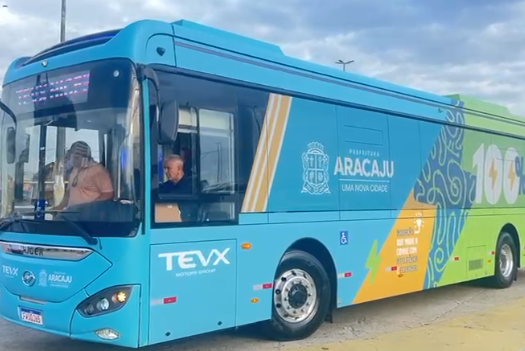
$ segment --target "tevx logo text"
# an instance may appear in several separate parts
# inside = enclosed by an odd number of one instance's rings
[[[181,252],[163,253],[159,254],[158,257],[166,259],[166,270],[172,272],[173,268],[174,257],[177,257],[177,264],[180,269],[185,271],[176,273],[177,277],[203,274],[214,273],[216,269],[214,267],[222,263],[228,265],[230,264],[227,255],[231,248],[227,248],[221,252],[216,249],[212,249],[207,256],[203,252],[199,250],[185,251]],[[212,268],[208,268],[211,264]]]

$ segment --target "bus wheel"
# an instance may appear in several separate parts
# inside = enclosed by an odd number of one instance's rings
[[[517,248],[513,238],[509,233],[503,232],[499,236],[496,249],[495,264],[495,272],[494,276],[490,277],[488,282],[490,286],[501,289],[510,287],[515,279],[517,272],[517,255],[516,257]]]
[[[278,267],[274,284],[272,310],[272,318],[264,323],[264,329],[270,338],[281,341],[287,341],[303,339],[313,334],[322,324],[329,310],[330,305],[331,287],[329,277],[320,261],[310,254],[303,251],[293,250],[285,254]]]

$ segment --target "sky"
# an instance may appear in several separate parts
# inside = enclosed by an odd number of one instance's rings
[[[511,0],[289,0],[68,0],[67,39],[102,30],[119,28],[135,20],[149,18],[170,21],[188,19],[278,44],[289,55],[331,66],[338,60],[356,60],[346,68],[361,74],[441,94],[462,93],[506,105],[515,113],[525,115],[525,104],[521,104],[525,96],[525,1]],[[58,42],[59,36],[60,0],[0,0],[7,8],[0,7],[0,81],[11,61],[17,57],[31,55]]]

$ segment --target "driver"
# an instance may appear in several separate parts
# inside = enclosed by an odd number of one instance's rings
[[[93,160],[90,147],[85,141],[78,141],[73,143],[67,154],[66,165],[66,169],[71,169],[68,179],[69,181],[67,191],[60,204],[52,210],[62,210],[67,207],[74,205],[96,201],[113,199],[114,193],[111,178],[108,171],[99,163]]]

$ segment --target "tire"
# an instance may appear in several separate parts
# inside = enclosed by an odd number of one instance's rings
[[[270,339],[281,341],[301,340],[315,333],[322,324],[330,308],[331,286],[328,274],[319,260],[310,254],[303,251],[294,250],[286,253],[280,263],[275,276],[272,304],[272,316],[270,320],[263,322],[262,326],[265,333]]]
[[[504,289],[510,287],[517,276],[517,254],[518,250],[515,242],[512,236],[506,232],[502,232],[499,237],[496,248],[494,275],[488,279],[487,283],[493,288]]]

